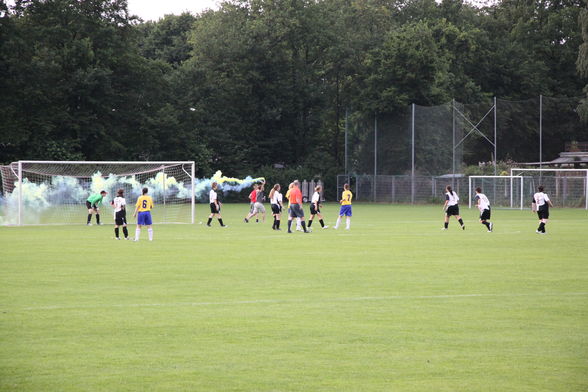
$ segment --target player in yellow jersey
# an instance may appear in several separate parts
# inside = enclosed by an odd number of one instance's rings
[[[351,218],[352,214],[352,200],[353,196],[351,191],[349,189],[349,184],[344,184],[344,190],[342,193],[342,197],[340,201],[341,206],[339,216],[333,229],[338,229],[342,217],[346,215],[346,230],[350,229]]]
[[[135,241],[139,241],[141,229],[144,225],[147,229],[149,238],[149,241],[153,241],[152,219],[150,212],[154,207],[152,198],[147,195],[148,191],[148,188],[142,188],[142,196],[138,198],[133,216],[134,218],[138,215],[136,232],[135,233]]]

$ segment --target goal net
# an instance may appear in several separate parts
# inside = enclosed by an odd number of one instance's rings
[[[523,185],[523,176],[469,176],[469,208],[472,208],[475,195],[475,190],[479,187],[484,194],[488,197],[491,207],[496,208],[502,208],[523,209],[524,202]]]
[[[511,175],[519,175],[523,177],[523,192],[525,199],[525,203],[530,204],[533,194],[536,192],[539,185],[543,185],[547,194],[556,207],[560,207],[583,208],[588,209],[588,169],[541,169],[511,168]]]
[[[113,223],[113,210],[109,203],[116,195],[118,189],[123,189],[127,204],[127,216],[130,221],[134,206],[144,187],[149,189],[149,195],[153,198],[155,207],[152,213],[154,223],[194,223],[195,204],[194,181],[194,162],[100,162],[32,161],[21,161],[0,167],[2,182],[2,195],[0,199],[0,224],[9,225],[52,224],[85,224],[87,215],[86,200],[91,195],[104,190],[108,193],[100,207],[101,222]]]

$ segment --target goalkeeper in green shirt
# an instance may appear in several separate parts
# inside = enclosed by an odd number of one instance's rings
[[[92,214],[96,214],[96,221],[97,225],[101,225],[100,220],[99,209],[98,205],[102,205],[102,202],[107,193],[107,192],[103,190],[98,194],[94,194],[90,195],[86,201],[86,205],[88,210],[87,225],[91,227],[91,220]]]

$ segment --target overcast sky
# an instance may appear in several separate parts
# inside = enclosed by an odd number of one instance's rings
[[[167,14],[180,14],[184,11],[189,11],[195,14],[207,9],[218,9],[217,0],[128,0],[128,7],[131,14],[136,15],[145,20],[156,20]]]

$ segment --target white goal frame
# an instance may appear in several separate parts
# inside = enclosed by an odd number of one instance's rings
[[[190,165],[191,168],[190,173],[183,171],[190,176],[191,182],[191,224],[195,224],[195,161],[45,161],[23,160],[17,162],[18,166],[17,173],[13,173],[17,176],[18,188],[18,215],[17,226],[23,226],[23,211],[24,211],[22,199],[23,185],[22,187],[23,175],[23,164],[75,164],[82,165],[86,164],[91,165],[103,165],[110,164],[114,165],[119,164],[134,164],[138,165],[143,164],[160,165]]]
[[[468,177],[468,183],[469,195],[468,206],[471,210],[472,206],[472,191],[473,193],[472,184],[472,179],[479,178],[483,179],[488,178],[510,179],[510,204],[512,209],[514,202],[513,187],[513,180],[519,180],[520,182],[521,195],[520,196],[520,205],[519,209],[523,210],[523,182],[524,178],[521,176],[512,176],[514,175],[506,176],[484,175],[475,175]]]
[[[525,172],[541,172],[539,173],[546,172],[584,172],[585,174],[584,178],[585,178],[584,188],[585,206],[584,208],[588,210],[588,169],[581,169],[559,168],[537,168],[533,169],[529,168],[511,168],[510,171],[511,177],[514,172],[520,173],[521,177]]]

